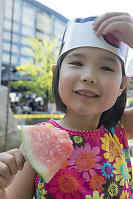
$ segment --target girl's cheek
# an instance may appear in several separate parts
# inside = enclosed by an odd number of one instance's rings
[[[62,83],[66,82],[65,83],[67,82],[68,84],[69,82],[66,81],[71,81],[73,78],[73,72],[65,70],[62,70],[60,74],[60,79],[58,80]]]

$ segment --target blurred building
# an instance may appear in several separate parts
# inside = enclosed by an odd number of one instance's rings
[[[53,38],[57,36],[61,36],[63,32],[68,19],[51,9],[45,6],[34,0],[0,0],[0,25],[1,23],[0,30],[0,55],[1,77],[1,81],[3,85],[7,85],[8,75],[8,69],[10,65],[10,59],[11,61],[11,80],[15,80],[20,78],[19,74],[15,73],[15,67],[21,64],[28,62],[29,58],[26,48],[29,47],[26,41],[26,38],[35,38],[35,37],[40,39]],[[11,46],[11,37],[12,39],[12,49]],[[12,10],[13,12],[13,19],[12,16]]]

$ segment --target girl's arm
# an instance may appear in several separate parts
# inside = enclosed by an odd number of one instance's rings
[[[128,139],[132,139],[133,137],[133,107],[125,109],[122,119],[122,122],[125,128],[127,136]]]
[[[11,185],[9,185],[7,189],[6,194],[7,199],[32,199],[34,194],[34,181],[36,177],[36,172],[33,170],[28,161],[26,161],[24,167],[22,171],[18,171],[18,172],[15,177]]]
[[[23,153],[22,148],[20,149],[13,149],[9,151],[1,153],[0,154],[0,199],[32,199],[34,194],[34,181],[36,176],[36,172],[33,170],[28,161],[25,160]],[[6,191],[5,192],[5,187],[7,187]]]

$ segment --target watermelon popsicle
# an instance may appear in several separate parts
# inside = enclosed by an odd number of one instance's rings
[[[37,126],[33,125],[29,125],[31,126],[26,126],[22,127],[21,136],[22,134],[22,144],[26,157],[29,161],[31,165],[40,176],[43,177],[46,182],[49,182],[63,165],[64,164],[71,153],[73,149],[72,142],[67,132],[64,131],[56,128],[42,125]]]

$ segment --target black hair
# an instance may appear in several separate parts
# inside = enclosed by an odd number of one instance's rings
[[[121,95],[118,97],[115,103],[111,108],[104,112],[103,112],[99,122],[98,128],[100,125],[104,125],[104,127],[109,128],[107,129],[111,128],[116,125],[116,123],[120,120],[121,120],[126,104],[127,95],[127,91],[126,88],[125,88]],[[66,113],[66,106],[62,101],[60,97],[58,88],[59,80],[60,70],[62,62],[67,54],[69,53],[67,52],[63,54],[57,63],[57,65],[54,72],[53,76],[52,89],[56,105],[58,111],[60,111],[64,113]],[[120,62],[121,60],[122,73],[122,77],[126,76],[124,67],[124,63],[121,59]]]

